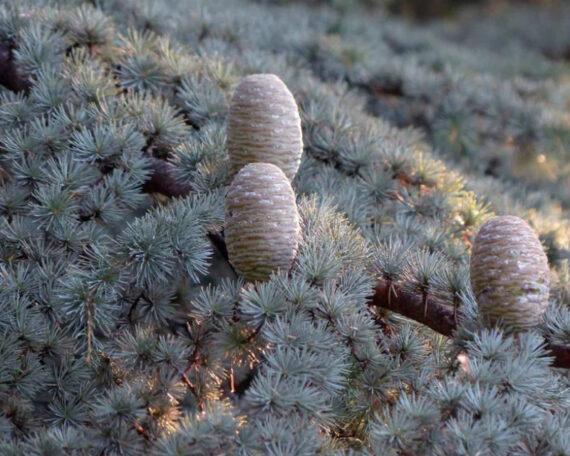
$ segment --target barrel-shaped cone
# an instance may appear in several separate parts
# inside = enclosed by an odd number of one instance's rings
[[[470,265],[471,285],[483,319],[490,325],[494,325],[500,319],[506,327],[516,331],[523,331],[534,327],[540,322],[548,304],[550,279],[547,259],[538,236],[523,219],[513,216],[500,216],[489,220],[481,227],[474,241]]]
[[[265,280],[278,269],[289,270],[297,253],[300,234],[299,216],[294,193],[289,180],[280,168],[272,164],[262,163],[252,163],[242,168],[233,180],[226,199],[225,234],[229,259],[238,274],[246,280]]]
[[[302,138],[301,123],[297,105],[293,96],[282,80],[274,74],[254,74],[244,78],[235,89],[231,102],[229,111],[227,133],[227,145],[233,173],[237,173],[245,165],[255,162],[271,163],[281,168],[289,180],[293,179],[299,167],[303,148]]]

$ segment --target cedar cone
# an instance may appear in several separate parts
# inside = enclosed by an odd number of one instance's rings
[[[225,236],[229,259],[238,274],[247,280],[267,280],[271,274],[279,269],[289,270],[297,253],[300,231],[299,217],[294,193],[289,180],[280,168],[272,164],[264,163],[251,163],[241,169],[232,182],[226,199]]]
[[[297,105],[293,96],[282,80],[274,74],[254,74],[244,78],[236,88],[232,98],[228,116],[227,139],[228,150],[233,173],[237,173],[241,168],[249,163],[258,162],[271,163],[281,168],[289,180],[293,179],[299,167],[303,148],[301,123]]]
[[[470,267],[471,285],[484,320],[493,326],[500,318],[505,326],[517,331],[522,331],[534,327],[540,322],[548,304],[550,279],[547,258],[537,235],[525,221],[515,216],[500,216],[487,221],[480,229],[474,241]]]

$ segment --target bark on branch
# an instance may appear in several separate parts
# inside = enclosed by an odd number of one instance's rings
[[[13,57],[13,43],[5,40],[0,42],[0,84],[12,91],[17,92],[29,89],[30,83],[27,77],[19,69]]]
[[[456,327],[452,308],[432,298],[428,297],[427,302],[427,316],[424,316],[424,307],[426,303],[421,296],[408,292],[397,286],[391,285],[386,280],[380,280],[376,286],[371,301],[374,306],[389,310],[421,323],[429,327],[433,330],[445,336],[451,336]]]
[[[433,330],[445,336],[451,336],[456,329],[456,325],[453,313],[453,308],[433,298],[428,298],[427,303],[427,314],[424,314],[424,307],[425,303],[421,296],[406,291],[397,286],[391,285],[386,280],[380,280],[375,287],[374,292],[370,299],[372,305],[397,313],[429,327]],[[561,368],[570,368],[570,347],[547,344],[547,348],[553,358],[553,366]]]
[[[192,189],[189,186],[178,183],[172,173],[173,165],[165,160],[155,158],[151,158],[151,168],[153,173],[149,179],[143,184],[143,191],[147,193],[159,193],[171,197],[179,197],[188,195]]]

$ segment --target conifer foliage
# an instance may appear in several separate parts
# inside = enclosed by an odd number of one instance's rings
[[[524,8],[508,16],[512,40],[508,52],[496,45],[506,32],[490,17],[457,39],[457,29],[440,23],[417,28],[385,15],[369,16],[355,8],[284,5],[236,0],[52,0],[0,0],[0,452],[8,456],[355,455],[570,455],[570,291],[567,156],[570,134],[566,53],[570,47],[567,9],[546,13]],[[532,248],[515,253],[503,245],[498,251],[517,262],[519,254],[540,267],[529,279],[539,285],[540,311],[532,314],[532,325],[510,326],[513,313],[489,317],[480,301],[480,279],[469,274],[479,243],[476,232],[494,214],[519,216]],[[255,127],[272,129],[254,148],[263,158],[235,158],[245,147],[239,110],[247,108],[251,90],[239,95],[245,81],[259,82],[259,74],[272,82],[255,107]],[[551,40],[544,40],[545,30],[558,30]],[[537,31],[523,40],[530,23]],[[281,127],[287,138],[273,135]]]

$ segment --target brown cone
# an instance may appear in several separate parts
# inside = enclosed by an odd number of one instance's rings
[[[245,77],[236,88],[231,101],[229,112],[227,132],[227,145],[233,172],[237,173],[241,168],[249,163],[258,162],[271,163],[281,168],[289,180],[293,179],[299,167],[303,148],[300,118],[297,105],[293,96],[287,87],[280,78],[273,74],[255,74]]]
[[[487,221],[480,229],[474,241],[470,267],[471,283],[481,314],[486,322],[493,326],[500,318],[505,326],[518,331],[530,329],[538,324],[548,304],[550,279],[547,259],[537,235],[525,221],[515,216],[500,216]]]
[[[225,233],[229,259],[238,274],[246,280],[267,280],[272,272],[289,269],[297,253],[300,229],[299,217],[293,190],[289,181],[281,169],[272,164],[262,163],[251,163],[241,169],[232,182],[226,200]]]

